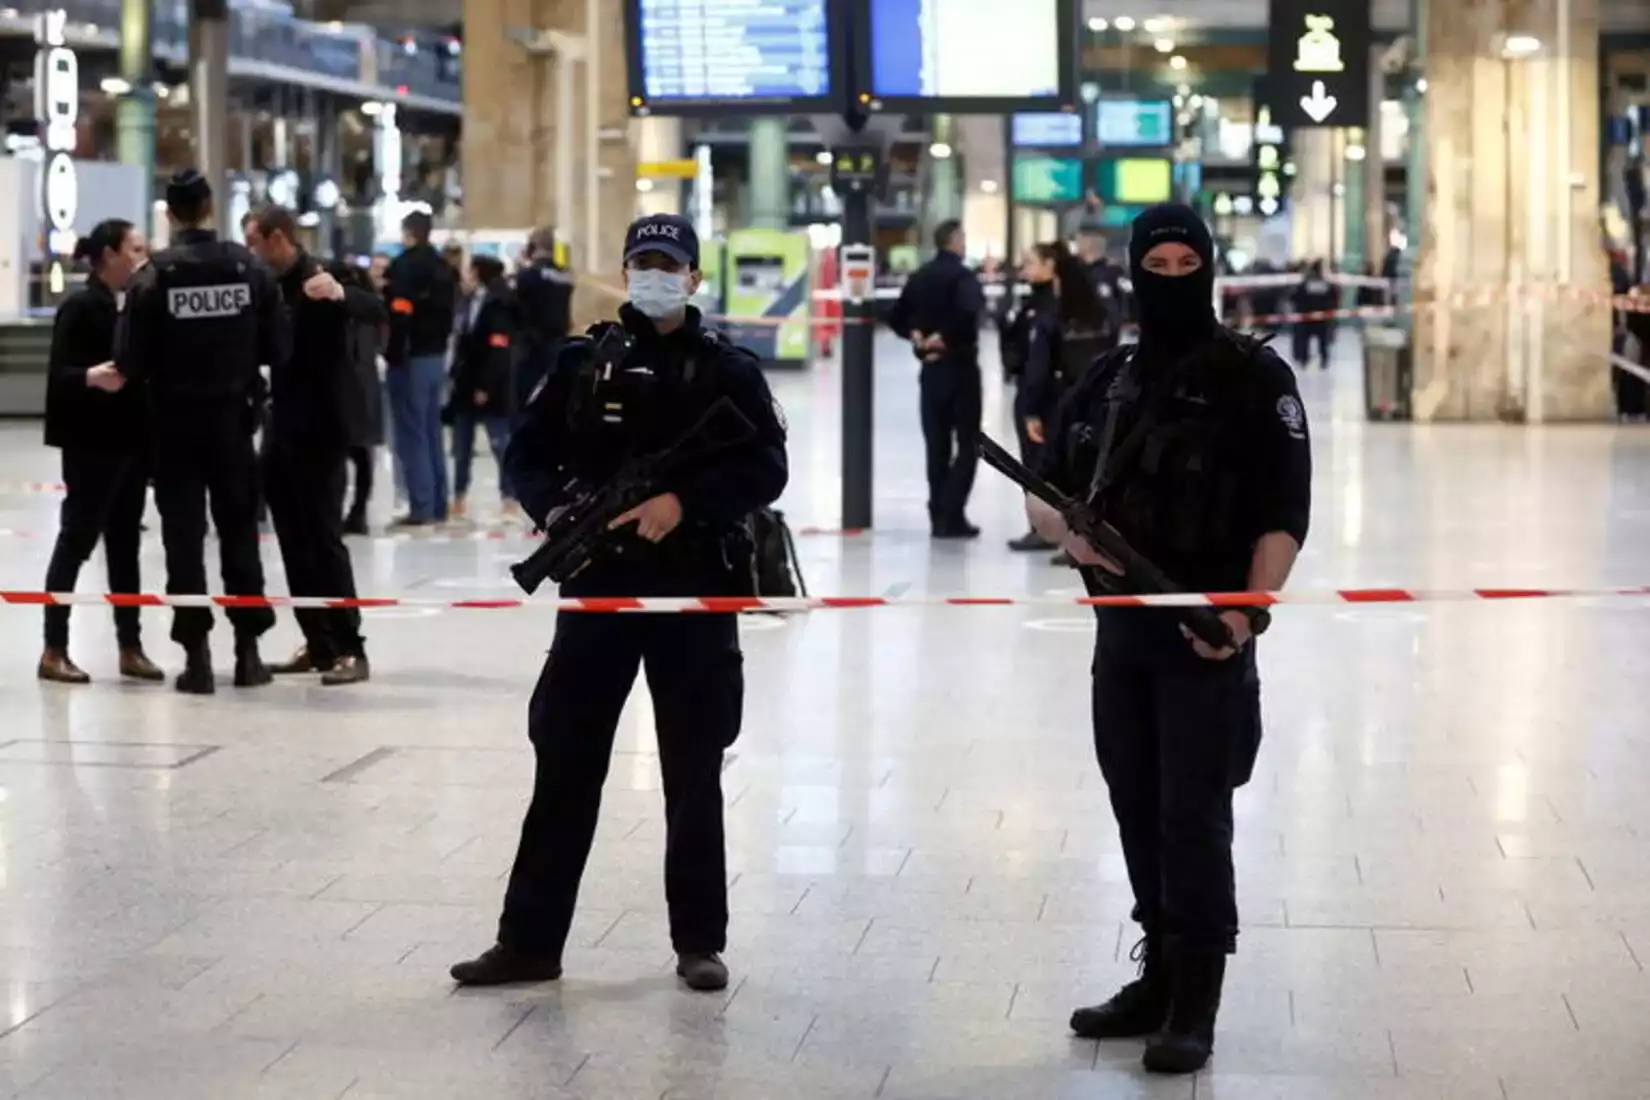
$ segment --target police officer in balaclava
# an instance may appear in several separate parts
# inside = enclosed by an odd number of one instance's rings
[[[1130,247],[1130,272],[1139,307],[1140,343],[1103,356],[1065,398],[1048,433],[1042,472],[1053,484],[1087,503],[1182,588],[1195,592],[1274,591],[1285,583],[1307,532],[1310,507],[1310,457],[1306,421],[1291,368],[1269,349],[1220,325],[1214,310],[1214,247],[1207,227],[1191,208],[1171,204],[1150,208],[1135,221]],[[1266,611],[1254,607],[1221,612],[1230,642],[1218,647],[1193,637],[1176,609],[1099,609],[1092,706],[1097,756],[1118,824],[1141,930],[1140,975],[1105,1003],[1076,1010],[1070,1026],[1081,1038],[1146,1038],[1145,1067],[1160,1073],[1193,1073],[1209,1059],[1227,957],[1236,947],[1238,924],[1232,859],[1234,791],[1250,778],[1261,736],[1255,638],[1270,624]],[[1035,527],[1076,559],[1090,594],[1142,591],[1118,567],[1066,528],[1058,513],[1032,498],[1027,504]]]

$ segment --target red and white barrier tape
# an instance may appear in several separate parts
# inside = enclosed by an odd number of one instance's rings
[[[526,609],[607,613],[725,613],[792,612],[900,607],[939,607],[962,608],[1007,607],[1073,608],[1098,607],[1161,607],[1332,606],[1553,599],[1650,598],[1650,586],[1622,588],[1473,588],[1418,590],[1387,588],[1303,590],[1276,592],[1210,593],[1085,597],[1041,596],[906,596],[884,597],[622,597],[486,598],[442,599],[411,597],[318,598],[314,597],[79,593],[0,591],[0,604],[28,606],[75,605],[155,608],[379,609],[397,607],[484,610]]]

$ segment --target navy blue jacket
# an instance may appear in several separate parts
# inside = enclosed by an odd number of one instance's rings
[[[626,544],[622,554],[605,558],[563,587],[570,595],[673,595],[722,594],[734,572],[721,555],[749,515],[776,501],[788,482],[785,422],[753,353],[706,334],[699,311],[689,306],[687,324],[669,335],[660,335],[646,317],[626,305],[620,318],[631,344],[615,373],[655,379],[660,386],[650,407],[625,409],[639,427],[605,434],[580,423],[575,389],[589,383],[584,370],[595,350],[592,336],[576,338],[564,346],[556,365],[530,401],[506,451],[505,464],[523,508],[541,527],[552,510],[567,503],[580,486],[601,486],[630,458],[664,449],[689,430],[716,401],[726,396],[755,429],[753,439],[718,452],[659,488],[678,496],[684,513],[681,526],[656,547]]]

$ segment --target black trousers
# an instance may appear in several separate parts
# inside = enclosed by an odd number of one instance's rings
[[[978,443],[983,400],[981,375],[976,363],[940,360],[922,364],[920,379],[920,409],[925,442],[930,515],[935,522],[963,519],[978,465]]]
[[[349,518],[364,521],[374,486],[374,469],[376,448],[371,446],[351,447],[348,453],[349,464],[353,471],[353,486],[348,514]]]
[[[1309,365],[1312,346],[1315,341],[1321,364],[1327,368],[1333,336],[1333,323],[1328,321],[1296,322],[1293,331],[1293,352],[1297,364],[1304,366]]]
[[[735,616],[566,613],[558,617],[554,641],[529,707],[529,734],[536,753],[535,786],[509,882],[498,937],[500,942],[528,953],[559,958],[572,921],[578,890],[595,833],[602,788],[608,771],[616,727],[639,668],[644,668],[654,707],[667,825],[665,884],[672,940],[678,953],[721,952],[727,943],[727,885],[721,780],[723,753],[739,735],[743,703],[743,671]]]
[[[263,483],[292,596],[350,598],[356,595],[352,561],[344,540],[342,511],[346,477],[347,451],[274,437],[265,445]],[[295,614],[311,657],[324,666],[343,656],[364,656],[360,611],[354,609],[298,609]]]
[[[62,453],[62,475],[66,490],[60,513],[60,528],[47,570],[45,588],[52,592],[73,592],[80,571],[101,538],[104,544],[110,593],[138,593],[140,589],[140,530],[146,503],[148,467],[142,454],[67,448]],[[68,648],[70,606],[49,606],[44,611],[45,647]],[[113,611],[119,647],[133,650],[141,646],[140,615],[137,607],[118,607]]]
[[[203,595],[207,589],[204,548],[208,505],[218,537],[222,583],[226,595],[263,596],[265,592],[258,533],[257,460],[246,413],[238,409],[165,412],[159,425],[155,481],[156,503],[161,515],[169,594]],[[177,608],[174,613],[172,639],[187,648],[205,641],[213,626],[212,612],[206,608]],[[273,626],[276,616],[268,607],[242,607],[226,611],[238,640],[254,640]]]
[[[1260,735],[1259,684],[1252,646],[1225,662],[1203,661],[1178,634],[1177,619],[1161,612],[1124,610],[1107,615],[1152,616],[1148,629],[1163,628],[1155,640],[1130,637],[1133,631],[1108,631],[1105,620],[1093,667],[1093,718],[1096,752],[1119,830],[1135,902],[1134,917],[1146,931],[1163,935],[1193,951],[1227,953],[1235,950],[1238,922],[1232,854],[1234,789],[1248,781],[1258,750]],[[1185,650],[1168,655],[1172,643]]]

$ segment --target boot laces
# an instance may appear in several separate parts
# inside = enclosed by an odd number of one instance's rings
[[[1130,961],[1136,964],[1137,977],[1143,977],[1146,969],[1148,952],[1148,937],[1142,936],[1131,949],[1128,957]]]

